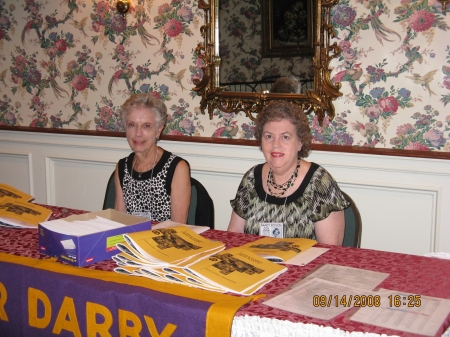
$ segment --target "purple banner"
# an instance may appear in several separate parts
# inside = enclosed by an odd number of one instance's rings
[[[0,261],[0,329],[2,337],[57,336],[180,336],[205,336],[207,312],[213,303],[184,297],[135,286],[120,284],[97,279],[58,273],[17,264]]]

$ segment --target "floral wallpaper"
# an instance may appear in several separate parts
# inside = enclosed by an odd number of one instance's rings
[[[197,0],[131,0],[131,11],[124,18],[115,11],[115,0],[67,0],[61,1],[41,0],[0,0],[0,125],[108,131],[121,131],[119,107],[131,93],[149,92],[165,100],[170,114],[164,133],[172,135],[253,139],[255,125],[242,114],[228,114],[217,110],[212,120],[199,112],[200,98],[192,91],[194,79],[202,77],[202,61],[196,57],[194,49],[201,40],[200,27],[204,22],[203,11],[198,9]],[[333,121],[326,119],[321,127],[313,114],[309,116],[315,143],[409,150],[450,151],[450,43],[448,37],[450,10],[444,15],[441,4],[435,0],[370,0],[341,0],[331,13],[336,36],[334,40],[342,49],[340,57],[332,61],[332,80],[341,83],[343,96],[335,101],[336,116]],[[301,69],[300,64],[310,62],[305,58],[284,58],[274,65],[268,65],[256,56],[260,41],[260,31],[256,25],[261,21],[260,0],[235,1],[223,0],[222,5],[226,11],[235,6],[240,14],[226,13],[226,27],[221,34],[221,54],[228,69],[222,75],[229,79],[253,78]],[[245,56],[235,56],[239,47]]]

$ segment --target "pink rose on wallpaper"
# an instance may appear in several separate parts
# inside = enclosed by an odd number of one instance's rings
[[[159,15],[171,12],[172,7],[167,3],[164,4],[158,7],[158,13]]]
[[[111,117],[113,116],[113,111],[110,107],[106,106],[105,106],[103,107],[102,107],[100,112],[100,116],[102,120],[106,121]]]
[[[330,125],[330,120],[329,116],[325,116],[323,120],[323,124],[322,122],[323,127],[329,127]]]
[[[351,62],[356,59],[356,54],[354,50],[350,48],[349,48],[342,50],[342,54],[344,58],[347,62]]]
[[[185,135],[181,132],[177,130],[171,130],[166,134],[168,135],[183,136]]]
[[[408,23],[411,28],[417,32],[422,32],[427,30],[432,27],[436,20],[435,19],[435,15],[427,10],[422,9],[415,12],[409,17],[408,22]]]
[[[412,134],[415,132],[415,128],[409,123],[403,125],[401,125],[397,127],[397,131],[396,132],[397,136],[402,136],[410,134]]]
[[[96,21],[92,23],[92,28],[94,31],[98,33],[100,30],[101,25],[100,24],[98,21]]]
[[[57,54],[57,49],[54,47],[49,47],[47,50],[47,55],[50,57],[55,57]]]
[[[443,83],[446,89],[450,90],[450,76],[445,76],[443,79]]]
[[[20,55],[15,58],[15,67],[19,69],[20,69],[26,66],[26,59],[22,56]]]
[[[345,50],[350,48],[351,47],[351,43],[348,41],[340,41],[339,46],[342,49],[340,50]]]
[[[404,149],[409,150],[429,151],[430,150],[429,147],[426,146],[419,142],[411,142],[407,146],[406,145]]]
[[[65,40],[61,39],[54,41],[54,45],[58,52],[65,52],[67,49],[67,45]]]
[[[179,125],[187,134],[191,133],[195,131],[195,126],[194,126],[192,121],[188,119],[183,119],[179,124]]]
[[[109,4],[105,1],[100,1],[97,5],[97,14],[100,18],[104,18],[108,12],[109,10]]]
[[[40,102],[40,98],[37,96],[33,96],[32,101],[33,104],[36,104]]]
[[[125,49],[123,45],[120,44],[115,47],[115,52],[119,54],[124,52]]]
[[[444,137],[442,132],[436,129],[432,129],[428,131],[423,135],[423,137],[424,139],[429,141],[432,145],[433,146],[438,147],[444,145],[446,141]]]
[[[77,75],[73,78],[72,83],[73,87],[78,91],[82,91],[86,88],[88,84],[88,80],[82,75]]]
[[[382,111],[378,105],[374,105],[366,109],[365,113],[366,115],[367,116],[372,119],[376,119],[381,115]]]
[[[167,35],[171,37],[175,37],[179,35],[181,32],[183,28],[182,23],[179,21],[175,19],[170,19],[163,27],[164,31]]]
[[[396,113],[398,109],[399,105],[397,99],[392,96],[387,97],[381,98],[378,101],[379,106],[383,109],[384,112],[389,112]]]

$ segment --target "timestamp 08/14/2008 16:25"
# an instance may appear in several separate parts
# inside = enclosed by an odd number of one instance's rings
[[[313,306],[318,307],[381,307],[381,295],[313,295]],[[408,295],[388,295],[388,303],[389,307],[421,307],[421,295]]]

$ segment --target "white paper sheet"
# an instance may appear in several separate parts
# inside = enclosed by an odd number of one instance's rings
[[[381,297],[381,302],[380,306],[362,307],[349,319],[359,322],[407,332],[429,336],[434,336],[446,318],[450,310],[450,300],[433,297],[424,296],[396,291],[381,289],[377,292]],[[398,301],[394,301],[395,296],[399,296]],[[419,296],[421,302],[417,302],[417,296]]]
[[[125,225],[108,219],[97,216],[95,219],[92,219],[83,221],[79,220],[71,222],[66,221],[62,219],[55,220],[43,222],[40,224],[44,227],[54,232],[64,234],[77,236],[81,236],[104,231],[109,230],[116,228],[124,227]]]
[[[372,290],[389,276],[389,274],[362,269],[330,264],[325,264],[315,271],[306,277],[300,282],[305,282],[312,278],[318,278],[342,284],[354,288]]]
[[[354,303],[353,299],[357,296],[369,296],[376,293],[366,290],[353,288],[340,284],[316,278],[313,278],[305,282],[300,283],[291,289],[264,302],[263,304],[280,309],[299,314],[320,319],[329,320],[353,307]]]
[[[326,248],[314,247],[311,247],[306,250],[301,252],[290,259],[286,260],[283,264],[289,264],[293,265],[304,266],[318,257],[330,249]]]

